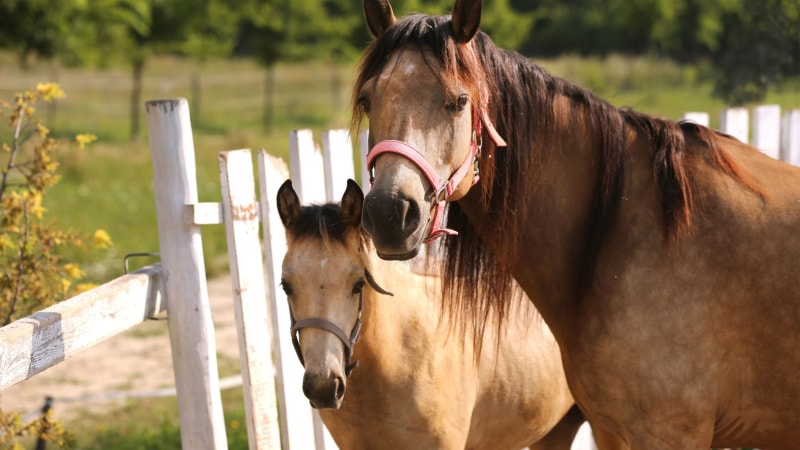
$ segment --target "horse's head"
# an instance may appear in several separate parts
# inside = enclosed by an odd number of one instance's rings
[[[385,259],[407,259],[415,256],[424,240],[456,232],[442,228],[444,203],[462,198],[479,179],[478,161],[482,150],[484,129],[495,145],[501,146],[505,144],[496,133],[487,113],[489,95],[481,62],[472,42],[478,30],[482,6],[480,0],[457,0],[451,18],[415,16],[397,21],[387,0],[364,0],[364,6],[368,27],[376,39],[365,56],[354,94],[357,108],[355,124],[365,117],[369,119],[370,151],[367,162],[373,176],[373,186],[365,200],[362,222],[371,236],[379,255]]]
[[[355,182],[349,181],[340,205],[301,206],[289,180],[279,190],[277,198],[278,212],[286,230],[287,240],[287,252],[283,262],[282,285],[287,295],[292,316],[292,336],[298,356],[305,367],[303,390],[313,407],[337,409],[341,406],[349,373],[355,366],[350,360],[361,322],[361,293],[366,280],[365,268],[361,252],[361,232],[360,221],[363,193]]]

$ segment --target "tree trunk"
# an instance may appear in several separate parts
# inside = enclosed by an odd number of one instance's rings
[[[144,58],[137,58],[133,63],[133,85],[131,93],[131,115],[130,119],[131,131],[131,140],[133,141],[138,140],[140,132],[140,107],[142,92],[142,80],[145,63]]]

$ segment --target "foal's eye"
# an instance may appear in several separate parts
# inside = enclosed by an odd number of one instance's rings
[[[287,296],[292,296],[293,292],[290,285],[284,280],[281,280],[280,285],[283,290]]]
[[[363,279],[359,279],[354,285],[352,291],[353,294],[356,295],[361,293],[363,289],[365,283]]]

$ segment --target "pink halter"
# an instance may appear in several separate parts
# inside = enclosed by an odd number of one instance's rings
[[[444,234],[451,235],[458,235],[456,231],[442,227],[444,219],[444,208],[447,199],[467,175],[471,166],[474,165],[472,185],[474,186],[479,180],[478,160],[482,145],[482,125],[486,128],[487,134],[497,147],[506,147],[506,143],[496,130],[486,112],[485,108],[474,108],[471,150],[462,163],[448,180],[443,180],[419,151],[405,142],[394,140],[385,140],[376,144],[367,155],[367,165],[370,175],[370,183],[374,184],[373,170],[376,158],[385,153],[394,153],[405,157],[413,162],[422,172],[435,190],[434,200],[438,202],[432,218],[432,229],[424,243],[429,243]]]

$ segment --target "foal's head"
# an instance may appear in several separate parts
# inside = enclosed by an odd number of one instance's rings
[[[283,262],[282,285],[287,295],[293,322],[292,333],[298,355],[306,367],[302,389],[314,408],[339,408],[345,392],[347,376],[355,363],[350,362],[352,348],[360,327],[361,292],[366,281],[365,266],[362,256],[361,208],[363,201],[363,193],[355,182],[349,181],[340,205],[333,204],[302,206],[289,180],[279,190],[277,200],[278,211],[286,231],[288,249]]]

